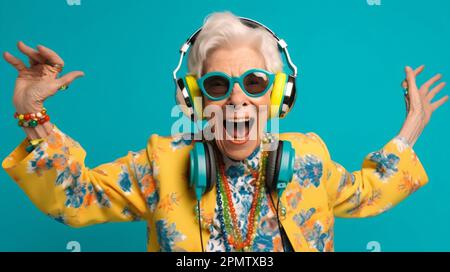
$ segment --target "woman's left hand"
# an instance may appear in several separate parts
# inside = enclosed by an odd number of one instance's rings
[[[407,117],[399,134],[406,139],[410,146],[414,145],[421,133],[429,121],[433,112],[448,100],[448,95],[432,103],[433,98],[442,90],[446,83],[442,81],[430,90],[431,86],[440,80],[442,76],[441,74],[435,75],[418,88],[416,84],[416,76],[420,74],[424,68],[424,64],[414,71],[408,66],[405,67],[406,79],[402,83],[402,87],[408,90],[407,102],[409,106]]]

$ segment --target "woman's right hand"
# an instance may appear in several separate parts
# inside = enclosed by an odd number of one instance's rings
[[[40,112],[43,107],[43,102],[49,97],[53,95],[63,86],[67,86],[75,79],[84,75],[83,71],[73,71],[59,78],[58,75],[64,66],[64,62],[55,52],[48,48],[41,45],[38,45],[36,50],[26,45],[22,42],[17,42],[18,49],[29,58],[30,67],[28,67],[19,59],[5,51],[3,55],[5,60],[18,70],[18,76],[16,80],[13,98],[13,103],[18,113],[31,113]]]

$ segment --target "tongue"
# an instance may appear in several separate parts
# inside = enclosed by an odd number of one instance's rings
[[[240,123],[236,123],[234,127],[234,132],[233,137],[236,138],[244,138],[247,134],[247,130],[246,126],[244,122],[238,122]]]

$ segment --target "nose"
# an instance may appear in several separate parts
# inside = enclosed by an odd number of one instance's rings
[[[238,82],[234,82],[234,83],[231,94],[229,98],[229,103],[226,104],[237,105],[242,105],[244,106],[249,104],[248,97],[245,93],[241,88]]]

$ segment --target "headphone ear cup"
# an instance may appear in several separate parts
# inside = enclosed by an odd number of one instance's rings
[[[287,77],[288,76],[284,73],[279,72],[275,76],[271,94],[271,107],[269,110],[269,118],[272,118],[277,117],[280,115],[285,89]]]
[[[201,91],[197,83],[197,81],[195,77],[191,75],[187,75],[184,79],[185,85],[190,99],[193,106],[193,110],[196,115],[197,119],[203,119],[202,112],[202,96]]]
[[[276,173],[277,181],[276,187],[279,194],[281,194],[287,186],[291,181],[293,177],[294,171],[295,155],[295,151],[292,146],[291,142],[287,141],[283,141],[283,143],[278,149],[279,160],[276,161],[280,163],[276,165],[277,169]]]
[[[275,177],[274,179],[275,173],[275,164],[277,157],[276,150],[274,151],[270,151],[268,156],[267,156],[266,175],[266,188],[270,191],[268,192],[273,192],[273,190],[277,187],[273,185],[275,184],[274,183]]]
[[[287,185],[292,179],[294,171],[295,151],[289,141],[280,141],[278,142],[278,146],[276,150],[270,152],[267,163],[266,168],[266,185],[270,192],[275,190],[279,192],[287,187]]]
[[[177,87],[175,97],[176,103],[184,114],[192,120],[193,120],[194,116],[194,111],[192,102],[190,98],[184,78],[180,78],[178,79],[177,80]]]
[[[280,118],[284,118],[294,106],[296,98],[296,78],[290,75],[289,75],[285,86],[285,90],[284,91],[282,104],[280,108]]]
[[[210,191],[217,183],[217,177],[216,156],[215,149],[212,142],[206,142],[205,140],[204,144],[207,155],[206,157],[207,159],[206,164],[207,162],[207,170],[208,168],[207,175],[207,185],[205,189],[205,193]]]
[[[207,187],[207,175],[209,171],[208,166],[208,160],[206,151],[203,142],[195,142],[193,147],[189,154],[189,188],[193,189],[197,200],[200,200],[202,196],[205,192]]]
[[[215,186],[217,177],[216,174],[215,155],[214,148],[210,142],[195,142],[193,147],[189,154],[189,167],[188,171],[189,179],[189,188],[193,189],[193,190],[198,201],[203,195],[204,194],[209,191]]]
[[[275,150],[269,152],[267,160],[265,177],[266,183],[266,187],[270,193],[275,190],[276,190],[276,187],[277,179],[275,175],[279,147]],[[283,143],[280,140],[279,144]]]

